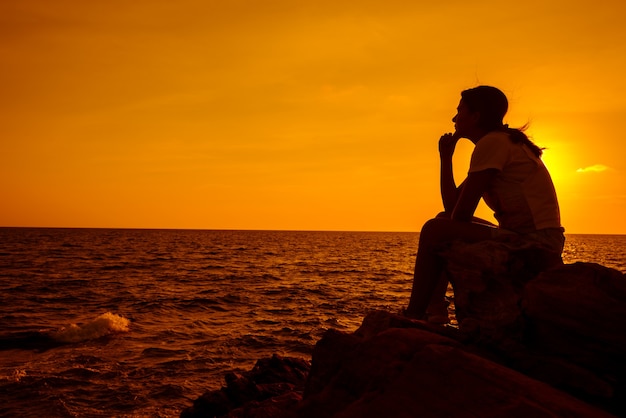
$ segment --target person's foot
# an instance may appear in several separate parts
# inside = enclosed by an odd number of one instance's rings
[[[430,323],[444,325],[449,323],[449,318],[447,314],[447,312],[445,316],[440,314],[429,314],[429,313],[425,316],[427,316],[426,320]]]
[[[428,322],[436,324],[446,324],[449,322],[448,309],[449,302],[444,299],[440,301],[433,302],[429,305],[426,314],[426,318]]]
[[[422,320],[426,320],[427,319],[427,315],[426,314],[418,315],[411,312],[407,309],[403,309],[400,311],[400,315],[410,319]]]

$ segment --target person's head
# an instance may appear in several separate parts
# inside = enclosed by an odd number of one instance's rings
[[[506,95],[500,90],[494,87],[482,85],[470,89],[464,90],[461,94],[461,98],[457,114],[453,119],[458,133],[469,138],[475,142],[484,135],[492,131],[502,131],[508,133],[512,141],[516,143],[523,143],[527,145],[537,157],[541,156],[542,150],[530,140],[524,132],[526,126],[519,129],[510,128],[502,122],[508,110],[508,101]]]
[[[466,106],[468,111],[476,115],[476,119],[477,127],[486,132],[494,130],[500,130],[503,126],[503,119],[507,112],[508,108],[508,101],[504,93],[495,87],[487,86],[479,86],[461,92],[461,103]]]

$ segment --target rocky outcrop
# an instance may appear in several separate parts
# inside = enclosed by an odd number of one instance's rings
[[[367,317],[361,329],[352,335],[329,331],[316,346],[311,370],[303,400],[291,416],[304,418],[313,417],[340,417],[345,418],[474,416],[487,417],[607,417],[611,415],[566,393],[479,355],[460,341],[421,328],[422,324],[399,318],[384,312],[374,312]],[[393,324],[393,327],[384,329],[383,323]]]
[[[181,413],[181,418],[222,417],[238,418],[249,417],[261,418],[278,417],[287,411],[292,410],[301,400],[305,381],[311,364],[304,359],[282,357],[275,354],[272,358],[259,360],[251,371],[243,373],[228,373],[225,378],[227,385],[219,390],[207,392],[194,401],[194,405]]]
[[[567,374],[547,376],[543,379],[594,402],[606,405],[622,416],[626,416],[626,321],[626,276],[618,271],[591,263],[576,263],[559,269],[541,274],[525,286],[521,306],[526,326],[523,343],[529,350],[567,366]]]
[[[450,249],[447,271],[454,286],[458,328],[439,326],[380,311],[368,314],[359,329],[351,334],[329,330],[315,347],[309,372],[305,361],[275,357],[260,364],[250,374],[228,375],[226,388],[204,395],[180,416],[277,417],[439,417],[443,416],[518,417],[591,417],[626,416],[626,326],[622,318],[626,317],[626,277],[618,271],[590,263],[564,265],[538,274],[535,266],[539,256],[530,249],[480,243]],[[258,373],[263,368],[276,371]]]

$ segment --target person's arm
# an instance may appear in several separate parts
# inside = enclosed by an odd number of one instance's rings
[[[452,220],[467,222],[472,222],[473,215],[482,196],[498,173],[498,169],[487,169],[480,171],[470,173],[464,182],[451,215]]]
[[[454,134],[448,134],[443,135],[439,140],[440,164],[440,184],[441,194],[445,212],[451,214],[454,209],[464,183],[463,183],[457,188],[454,178],[452,162],[452,157],[457,143],[460,138]]]

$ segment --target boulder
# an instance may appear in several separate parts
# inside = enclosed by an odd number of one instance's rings
[[[179,417],[184,418],[228,417],[233,418],[260,418],[279,417],[287,411],[292,410],[301,399],[305,381],[311,364],[305,360],[297,358],[283,357],[275,354],[271,358],[259,359],[253,369],[243,373],[230,373],[225,376],[226,386],[218,390],[207,392],[195,400],[192,407],[185,409]]]
[[[532,352],[548,356],[578,367],[588,373],[587,382],[595,381],[596,385],[587,385],[587,390],[580,388],[586,396],[605,398],[617,413],[626,415],[626,321],[626,277],[622,272],[593,263],[574,263],[539,275],[525,286],[521,306],[526,323],[524,343]]]
[[[612,415],[552,387],[471,352],[458,340],[423,329],[423,325],[382,311],[369,314],[361,329],[351,335],[329,330],[314,349],[312,365],[303,400],[289,416],[302,418],[315,417],[340,417],[344,418],[473,416],[488,417],[608,417]],[[393,323],[396,327],[381,330],[380,323]],[[373,324],[374,329],[367,329],[369,324]]]
[[[575,263],[540,275],[525,286],[522,304],[523,312],[530,326],[527,341],[535,349],[562,357],[586,367],[592,368],[601,373],[615,373],[626,374],[626,286],[626,277],[621,272],[592,263]]]

